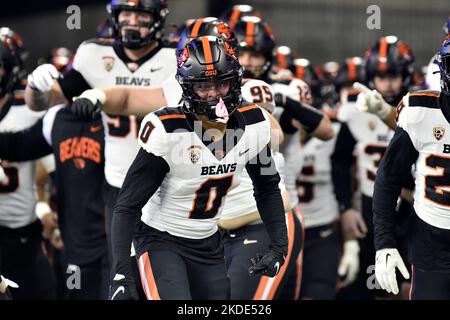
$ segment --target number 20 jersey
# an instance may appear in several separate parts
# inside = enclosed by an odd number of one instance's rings
[[[445,117],[439,103],[439,92],[431,91],[419,91],[405,96],[399,108],[398,126],[407,132],[414,147],[418,152],[418,157],[415,167],[415,182],[414,205],[415,212],[422,220],[435,227],[446,229],[450,229],[450,117]]]
[[[142,148],[148,152],[161,157],[166,161],[170,169],[157,192],[152,196],[142,210],[141,220],[146,224],[161,231],[165,231],[175,236],[196,239],[208,238],[218,230],[217,225],[225,202],[226,194],[240,183],[240,178],[246,163],[255,157],[270,141],[270,122],[264,112],[256,105],[249,104],[238,108],[233,114],[245,129],[240,139],[222,158],[217,158],[203,142],[197,133],[201,131],[201,123],[193,121],[193,115],[180,108],[164,108],[145,117],[142,122],[139,141]]]
[[[73,68],[78,71],[92,88],[104,88],[119,85],[142,86],[171,86],[176,81],[170,81],[170,77],[174,77],[177,63],[174,49],[161,47],[157,49],[144,61],[138,63],[132,62],[116,47],[110,44],[99,41],[86,41],[80,45],[75,56]],[[128,169],[140,148],[137,142],[137,136],[139,129],[139,120],[136,115],[124,116],[112,116],[102,112],[102,118],[105,130],[105,176],[108,183],[117,188],[121,187]],[[172,95],[166,95],[169,105],[177,105],[181,97],[181,89],[175,87]]]

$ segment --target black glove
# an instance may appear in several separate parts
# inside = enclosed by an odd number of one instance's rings
[[[99,117],[101,111],[102,111],[103,107],[102,102],[98,101],[94,104],[90,99],[86,98],[79,98],[72,102],[70,109],[72,112],[80,118],[87,119],[95,119]]]
[[[134,282],[130,277],[126,278],[124,275],[116,274],[114,278],[111,282],[108,300],[138,300],[138,296]]]
[[[256,275],[261,274],[267,276],[272,277],[276,276],[284,263],[285,258],[282,254],[278,253],[273,250],[269,250],[264,256],[257,254],[256,259],[251,259],[252,265],[248,271],[250,275]]]

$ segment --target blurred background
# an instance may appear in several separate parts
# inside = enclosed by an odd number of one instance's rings
[[[216,0],[168,0],[170,13],[167,25],[180,23],[189,18],[205,16],[217,16],[235,3],[253,5],[271,25],[279,45],[288,45],[302,57],[310,59],[314,66],[331,60],[340,62],[349,56],[357,55],[362,56],[367,48],[373,44],[376,39],[384,35],[394,34],[409,44],[416,56],[416,67],[426,65],[439,46],[444,36],[442,28],[450,13],[450,0],[432,0],[424,1],[402,0],[272,0],[248,0],[244,1]],[[21,35],[30,54],[26,70],[31,71],[37,64],[39,58],[47,56],[51,48],[63,46],[75,50],[81,42],[95,36],[98,25],[107,17],[105,0],[44,0],[38,1],[27,0],[23,1],[9,1],[3,4],[0,14],[1,24],[12,28]],[[67,7],[75,4],[81,8],[81,30],[69,30],[65,24],[70,14],[66,13]],[[365,24],[370,15],[366,11],[369,5],[378,5],[381,10],[381,30],[369,30]]]

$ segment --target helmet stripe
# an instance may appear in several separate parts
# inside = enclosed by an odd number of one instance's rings
[[[382,72],[386,72],[388,69],[387,58],[388,44],[386,36],[381,39],[379,50],[379,56],[378,61],[379,59],[378,66],[378,71]]]
[[[255,46],[254,45],[254,32],[255,26],[254,22],[250,21],[247,22],[246,35],[246,42],[249,47]]]
[[[296,68],[296,78],[303,80],[305,76],[304,74],[305,72],[304,67],[300,65],[297,65]]]
[[[239,18],[241,13],[239,8],[237,7],[235,7],[232,12],[229,23],[230,28],[233,29],[236,23]]]
[[[279,63],[279,68],[282,69],[287,69],[288,65],[287,66],[286,56],[283,54],[279,52],[277,52],[277,59]]]
[[[207,37],[201,37],[202,43],[205,59],[205,61],[207,65],[207,70],[211,70],[214,69],[213,62],[212,53],[209,41]]]
[[[198,36],[199,30],[203,22],[204,18],[201,18],[197,19],[193,26],[191,34],[191,39],[196,38]]]
[[[357,79],[357,68],[355,63],[353,59],[351,57],[348,62],[348,77],[350,81],[353,81]]]

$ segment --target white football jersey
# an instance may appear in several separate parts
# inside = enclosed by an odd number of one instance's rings
[[[297,179],[297,184],[298,198],[301,210],[304,215],[304,224],[306,228],[319,226],[331,223],[338,218],[338,205],[334,193],[331,172],[331,156],[334,152],[335,144],[340,125],[339,123],[333,123],[334,136],[332,140],[324,141],[314,137],[310,138],[303,146],[304,159],[301,173]]]
[[[450,119],[445,117],[439,105],[439,92],[427,91],[420,91],[406,95],[403,99],[404,106],[399,115],[398,126],[407,132],[413,145],[418,152],[418,157],[415,167],[415,178],[414,207],[416,213],[422,220],[431,225],[439,228],[450,229]]]
[[[181,97],[181,89],[174,78],[177,64],[174,48],[160,48],[147,60],[140,65],[133,62],[125,63],[120,57],[112,45],[106,43],[90,41],[80,45],[74,59],[73,68],[80,73],[92,88],[100,88],[123,85],[134,86],[165,86],[165,82],[174,83],[173,93],[165,96],[169,105],[177,105]],[[135,115],[123,116],[110,116],[102,111],[102,117],[105,130],[105,176],[108,183],[117,188],[121,187],[127,171],[139,149],[137,139],[140,120]]]
[[[35,161],[13,162],[8,162],[2,161],[2,166],[9,179],[9,185],[0,185],[0,225],[12,228],[19,228],[28,225],[36,220],[35,209],[36,200],[35,179]],[[33,112],[25,105],[13,105],[5,116],[0,122],[0,132],[17,132],[32,126],[43,116],[45,112]]]
[[[173,235],[187,238],[198,239],[209,237],[217,231],[217,224],[220,218],[227,193],[238,185],[246,163],[255,157],[270,142],[270,123],[265,113],[257,105],[247,105],[239,108],[235,111],[243,133],[237,144],[226,153],[222,153],[218,158],[205,145],[197,133],[202,132],[200,123],[193,120],[192,114],[182,112],[182,107],[174,108],[163,108],[146,116],[142,122],[139,141],[142,148],[147,151],[163,158],[168,164],[170,169],[157,192],[149,200],[142,210],[141,220],[148,225],[161,231],[165,231]]]
[[[256,202],[253,196],[253,184],[251,179],[246,170],[244,169],[241,176],[239,185],[228,193],[226,199],[227,199],[223,208],[221,220],[228,220],[247,215],[253,213],[258,212]],[[277,170],[280,175],[281,181],[280,179],[279,187],[282,195],[286,190],[284,179],[285,164],[283,155],[279,152],[272,152],[272,156]]]
[[[378,166],[385,151],[393,135],[393,131],[377,116],[370,113],[359,111],[355,102],[347,102],[339,108],[337,116],[340,121],[346,123],[351,133],[357,142],[355,148],[355,155],[357,156],[358,178],[360,185],[362,194],[371,198],[373,197],[374,183]]]

